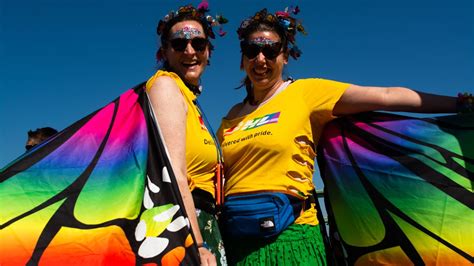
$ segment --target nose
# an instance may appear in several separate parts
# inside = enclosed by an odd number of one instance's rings
[[[191,41],[188,41],[184,53],[189,54],[194,54],[196,52],[192,46],[191,43]]]
[[[265,62],[266,58],[263,54],[262,52],[259,52],[255,59],[257,63],[258,62]]]

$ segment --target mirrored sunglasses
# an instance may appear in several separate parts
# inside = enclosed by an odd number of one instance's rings
[[[254,59],[258,54],[263,53],[263,54],[267,59],[272,60],[274,59],[281,53],[282,49],[282,43],[280,42],[276,42],[272,44],[259,45],[259,44],[245,42],[241,42],[241,48],[242,52],[246,57],[250,59]]]
[[[200,37],[198,37],[191,39],[179,38],[171,39],[169,42],[171,46],[175,51],[182,52],[186,49],[186,48],[189,42],[195,51],[200,52],[204,51],[209,43],[208,39]]]

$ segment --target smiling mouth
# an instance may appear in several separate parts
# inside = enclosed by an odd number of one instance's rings
[[[197,66],[201,63],[198,61],[191,61],[189,62],[182,62],[182,64],[183,66],[188,68],[196,66]]]
[[[259,77],[263,77],[267,75],[270,71],[267,67],[266,69],[253,69],[253,72],[255,76]]]

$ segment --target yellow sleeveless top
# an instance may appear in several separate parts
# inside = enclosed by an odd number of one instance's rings
[[[193,101],[196,100],[196,95],[188,88],[177,74],[170,72],[160,70],[146,82],[146,90],[149,91],[157,77],[164,76],[171,77],[177,84],[183,96],[188,107],[186,121],[186,158],[187,176],[189,187],[191,191],[197,188],[204,190],[210,193],[214,196],[215,192],[214,178],[217,162],[217,150],[216,145],[209,131],[203,121],[204,121],[197,107]]]
[[[225,195],[267,191],[279,191],[302,198],[307,198],[314,188],[312,180],[314,171],[315,147],[325,124],[334,118],[332,111],[335,105],[350,84],[321,79],[302,79],[294,82],[263,104],[257,109],[247,115],[230,120],[224,119],[218,132],[218,136],[222,149],[224,158],[226,180],[225,185]],[[315,208],[313,206],[301,215],[294,223],[318,225]]]

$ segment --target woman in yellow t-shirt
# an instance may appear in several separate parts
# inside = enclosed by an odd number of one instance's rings
[[[215,182],[216,170],[219,164],[220,155],[212,133],[203,120],[202,112],[197,104],[196,99],[200,92],[199,80],[209,62],[210,51],[212,46],[208,38],[214,38],[212,26],[220,23],[205,13],[208,11],[207,6],[193,7],[189,5],[179,8],[177,12],[172,11],[159,22],[157,32],[161,39],[161,46],[157,54],[157,59],[163,62],[163,68],[148,80],[146,87],[153,109],[156,118],[165,142],[182,197],[197,244],[202,265],[225,265],[226,261],[224,248],[217,224],[215,209]]]
[[[337,116],[376,110],[455,113],[458,100],[454,97],[440,96],[418,92],[406,88],[396,87],[387,88],[362,86],[321,79],[283,80],[282,75],[283,68],[288,62],[289,55],[296,59],[301,55],[295,44],[296,32],[304,32],[304,28],[288,11],[269,14],[265,8],[243,22],[238,30],[242,54],[241,67],[247,74],[244,84],[247,91],[246,99],[232,107],[224,119],[218,132],[225,160],[225,171],[226,175],[223,226],[228,259],[231,265],[326,265],[325,253],[316,213],[313,194],[314,188],[312,181],[316,146],[324,125]],[[280,231],[278,227],[281,221],[288,221],[289,225]],[[293,220],[281,213],[293,210]],[[268,200],[269,193],[273,198]]]

